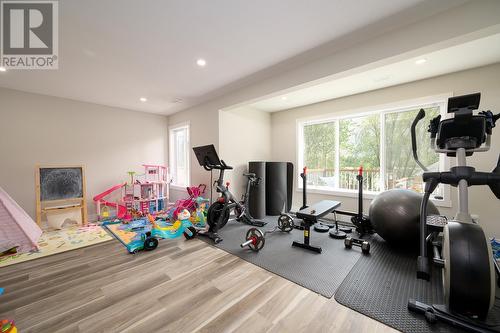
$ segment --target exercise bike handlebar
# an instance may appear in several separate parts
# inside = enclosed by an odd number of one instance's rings
[[[424,109],[420,109],[420,110],[416,116],[411,126],[411,135],[412,149],[413,155],[415,162],[419,165],[422,170],[427,171],[429,170],[419,161],[417,150],[416,131],[416,127],[420,120],[421,120],[425,117],[425,113]]]
[[[221,165],[210,164],[207,160],[203,166],[204,169],[208,171],[210,171],[214,169],[221,170],[232,170],[233,168],[232,166],[228,166],[223,160],[220,160]]]

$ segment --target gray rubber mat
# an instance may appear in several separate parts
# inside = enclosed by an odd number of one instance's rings
[[[336,240],[329,237],[328,233],[318,233],[311,230],[311,244],[321,246],[324,251],[320,254],[291,246],[294,240],[303,240],[303,232],[299,230],[294,230],[288,233],[278,231],[267,235],[264,248],[258,253],[254,252],[247,248],[243,249],[239,246],[245,239],[245,235],[250,226],[234,221],[229,221],[226,226],[219,231],[219,234],[224,240],[215,246],[243,259],[326,297],[331,298],[338,287],[358,260],[362,255],[360,249],[345,250],[343,240]],[[277,221],[277,217],[267,217],[263,219],[269,223],[260,230],[272,229]]]
[[[340,303],[354,310],[404,332],[458,332],[459,330],[442,323],[432,325],[427,323],[423,316],[408,311],[407,306],[408,299],[413,298],[428,304],[439,304],[443,302],[443,296],[440,270],[435,269],[432,275],[432,280],[428,282],[416,279],[416,254],[403,254],[399,251],[391,248],[379,237],[375,235],[370,241],[372,248],[370,256],[365,256],[359,260],[335,293],[335,300]],[[489,323],[497,332],[500,327],[500,305],[496,304],[489,316]]]

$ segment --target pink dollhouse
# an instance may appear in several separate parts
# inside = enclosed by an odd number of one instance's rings
[[[129,172],[131,177],[130,184],[126,183],[119,184],[98,195],[93,198],[96,204],[97,213],[100,220],[104,220],[110,217],[108,207],[113,207],[116,211],[116,217],[123,219],[128,219],[132,218],[134,212],[141,212],[144,214],[151,213],[155,213],[165,209],[168,203],[169,193],[167,178],[167,167],[160,165],[143,164],[145,174],[137,175],[133,172]],[[104,197],[119,189],[121,189],[121,199],[117,202],[110,202],[105,200]]]

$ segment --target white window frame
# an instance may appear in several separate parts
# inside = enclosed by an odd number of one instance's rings
[[[380,115],[380,138],[381,142],[380,147],[381,160],[380,171],[380,185],[381,191],[385,191],[385,134],[385,115],[391,113],[411,111],[417,108],[426,108],[435,106],[439,106],[442,119],[446,118],[447,112],[447,104],[448,98],[453,96],[452,92],[443,94],[402,101],[394,103],[338,112],[331,114],[317,116],[297,119],[296,124],[296,159],[298,167],[298,171],[296,177],[298,186],[296,191],[302,191],[302,182],[300,177],[300,173],[304,164],[303,159],[304,146],[303,137],[304,126],[331,122],[335,122],[336,132],[335,169],[339,170],[339,126],[340,120],[349,119],[372,115],[376,114]],[[357,198],[357,190],[351,190],[338,188],[332,189],[318,188],[308,185],[308,192],[335,196],[339,196]],[[436,205],[442,207],[452,207],[450,185],[443,185],[443,200],[433,199],[430,200]],[[443,154],[439,154],[439,162],[440,170],[447,170],[450,165],[450,160]],[[380,192],[370,191],[363,191],[364,199],[374,199]],[[338,172],[336,172],[334,177],[339,178]]]
[[[190,122],[184,122],[169,126],[169,159],[170,187],[176,189],[184,189],[191,185],[190,150]],[[173,179],[174,169],[177,167],[174,165],[176,158],[176,148],[174,138],[174,132],[185,128],[187,134],[186,135],[186,149],[185,156],[187,172],[187,184],[176,184]]]

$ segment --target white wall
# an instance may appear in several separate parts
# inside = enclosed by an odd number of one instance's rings
[[[34,169],[36,164],[65,165],[84,164],[86,173],[89,220],[95,219],[95,208],[91,199],[95,195],[118,183],[128,180],[127,171],[142,171],[141,163],[166,164],[167,117],[58,98],[28,93],[0,88],[0,185],[33,217],[35,216]]]
[[[232,110],[219,112],[219,155],[228,164],[234,167],[234,169],[226,172],[225,179],[231,183],[231,191],[239,199],[244,192],[246,184],[246,178],[241,175],[248,171],[248,161],[267,161],[271,160],[271,116],[269,113],[256,110],[249,108],[242,107]]]
[[[274,113],[272,115],[272,155],[274,160],[286,160],[297,161],[296,144],[296,133],[297,119],[325,114],[340,113],[347,113],[352,110],[429,96],[452,92],[455,96],[475,92],[482,92],[480,109],[490,109],[496,113],[500,112],[500,63],[489,66],[465,71],[397,86],[306,106]],[[480,215],[481,223],[489,235],[500,236],[500,202],[487,187],[473,187],[470,191],[470,212]],[[482,171],[491,171],[495,166],[500,153],[500,131],[497,125],[492,140],[492,149],[486,153],[476,153],[469,161],[470,165]],[[336,197],[335,199],[342,201],[342,208],[348,210],[357,210],[357,202],[355,198],[343,197]],[[452,217],[457,207],[456,192],[452,191],[452,208],[440,208],[440,212]],[[321,199],[333,199],[331,195],[310,194],[308,199],[311,203]],[[294,192],[294,206],[298,207],[301,203],[301,196],[299,192]],[[364,207],[367,214],[370,200],[365,200]],[[297,191],[297,183],[294,187]]]

